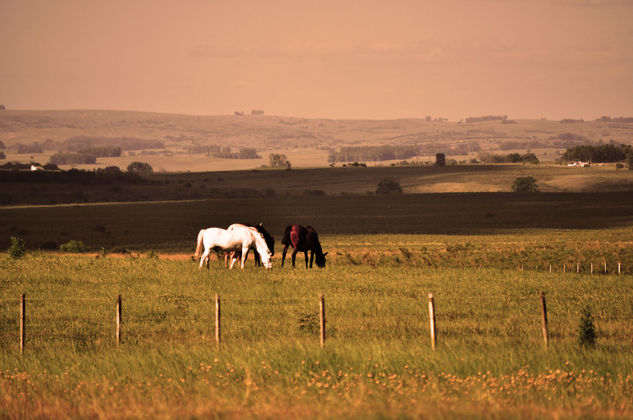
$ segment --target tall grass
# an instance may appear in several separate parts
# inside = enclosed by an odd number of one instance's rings
[[[372,417],[416,416],[525,417],[633,416],[633,380],[631,276],[597,276],[514,270],[418,267],[404,262],[399,266],[334,265],[322,270],[290,269],[256,270],[250,263],[245,270],[227,271],[214,261],[210,270],[198,270],[194,262],[151,258],[66,256],[32,253],[17,261],[0,255],[0,414],[4,417],[178,417],[201,416],[236,417]],[[582,309],[590,307],[598,332],[597,347],[586,349],[575,344]],[[27,346],[22,356],[17,349],[19,294],[27,294]],[[436,352],[431,351],[428,333],[427,293],[435,294],[439,340]],[[546,292],[550,323],[550,347],[543,346],[540,329],[539,291]],[[324,350],[318,346],[318,293],[325,293],[328,338]],[[114,341],[115,300],[119,292],[123,297],[123,344],[117,347]],[[223,332],[220,348],[214,342],[214,297],[217,292],[222,298]]]

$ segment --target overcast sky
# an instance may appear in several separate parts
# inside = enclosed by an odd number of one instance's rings
[[[263,109],[267,114],[305,117],[354,118],[445,117],[455,120],[469,116],[506,114],[513,118],[595,118],[601,116],[633,116],[633,0],[559,0],[323,1],[239,1],[178,1],[0,0],[0,103],[11,109],[118,109],[211,115]]]

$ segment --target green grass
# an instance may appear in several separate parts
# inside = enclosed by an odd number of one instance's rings
[[[427,416],[438,418],[461,416],[514,418],[598,416],[633,416],[633,358],[631,346],[633,307],[629,300],[633,287],[631,276],[600,276],[477,268],[428,268],[407,264],[379,266],[332,263],[324,270],[289,269],[257,270],[250,263],[244,271],[223,269],[215,260],[210,270],[199,270],[193,261],[158,258],[60,256],[32,252],[17,261],[1,255],[0,334],[0,414],[9,417],[122,417],[370,417]],[[583,349],[576,344],[581,308],[591,308],[599,335],[596,348]],[[27,347],[23,356],[17,351],[19,294],[27,294]],[[428,337],[428,292],[435,294],[438,330],[438,349],[433,353]],[[540,291],[545,291],[549,310],[550,347],[543,347],[540,326]],[[327,345],[321,350],[318,337],[318,294],[326,294]],[[115,300],[119,292],[123,297],[123,344],[117,347],[114,341]],[[220,294],[222,305],[222,344],[217,349],[214,339],[214,294]],[[369,247],[373,237],[365,235],[364,241]]]

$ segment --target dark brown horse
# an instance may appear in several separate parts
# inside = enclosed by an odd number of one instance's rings
[[[281,266],[283,266],[287,250],[289,246],[293,246],[292,261],[292,266],[295,267],[295,261],[297,252],[304,252],[306,265],[308,268],[308,251],[311,251],[309,267],[312,268],[314,258],[316,257],[316,265],[321,268],[325,267],[326,263],[325,257],[327,253],[323,253],[318,237],[317,233],[311,226],[305,227],[296,224],[287,227],[285,231],[284,236],[281,242],[284,246],[282,256],[282,261]]]

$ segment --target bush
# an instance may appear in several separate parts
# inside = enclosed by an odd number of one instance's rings
[[[438,167],[442,167],[446,166],[446,157],[444,153],[436,153],[436,159],[435,166]]]
[[[135,162],[130,163],[127,168],[127,172],[131,173],[144,174],[151,174],[153,171],[153,169],[148,163],[135,161]]]
[[[585,307],[582,312],[581,317],[580,323],[578,329],[578,341],[581,346],[586,347],[590,347],[595,345],[596,339],[596,332],[591,313],[589,307]]]
[[[529,176],[526,177],[520,177],[515,179],[512,186],[512,191],[517,192],[539,192],[538,187],[535,178]]]
[[[11,236],[10,240],[11,244],[8,250],[9,256],[14,259],[18,259],[24,256],[26,252],[26,249],[24,240],[18,237]]]
[[[393,179],[383,179],[377,184],[376,194],[402,194],[403,190],[399,182]]]
[[[75,253],[80,253],[87,252],[89,249],[87,245],[81,241],[72,240],[68,242],[61,245],[60,246],[60,251],[64,252]]]

